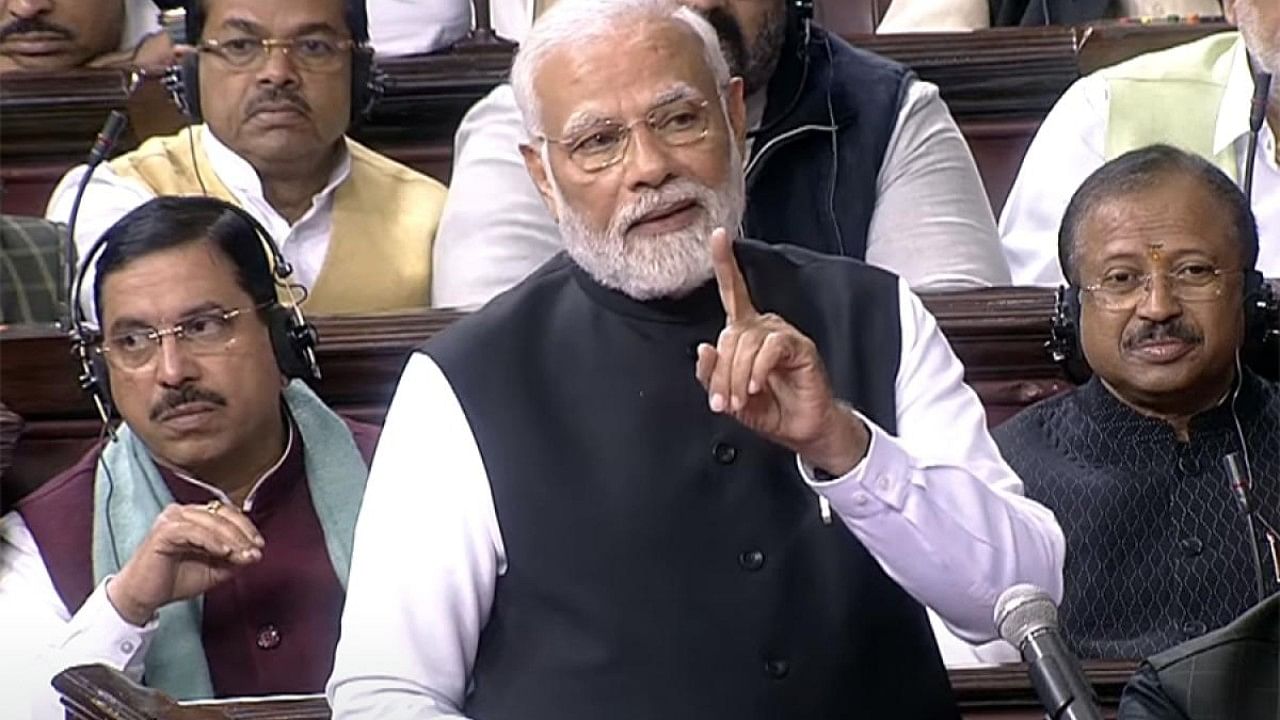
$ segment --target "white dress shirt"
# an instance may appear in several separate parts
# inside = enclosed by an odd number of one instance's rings
[[[1110,96],[1107,80],[1095,73],[1076,81],[1057,102],[1040,127],[1027,152],[1003,210],[1000,225],[1003,246],[1016,285],[1054,286],[1065,282],[1057,256],[1057,232],[1070,199],[1086,178],[1105,163]],[[1260,250],[1257,267],[1266,276],[1280,275],[1280,166],[1276,161],[1276,137],[1269,125],[1264,125],[1257,151],[1252,204],[1259,228]],[[1248,123],[1253,84],[1242,42],[1233,50],[1232,71],[1218,110],[1213,146],[1214,154],[1233,147],[1242,183],[1250,133]],[[1176,113],[1176,107],[1162,110]]]
[[[908,90],[877,177],[877,202],[868,232],[866,260],[902,276],[916,289],[950,289],[1009,284],[1009,272],[999,249],[994,218],[968,146],[933,84],[914,80]],[[515,284],[562,248],[558,228],[531,180],[518,148],[529,140],[510,85],[501,85],[469,110],[456,133],[452,179],[435,244],[432,304],[437,307],[476,307]]]
[[[0,694],[4,699],[5,720],[62,720],[66,714],[50,681],[55,674],[74,666],[98,662],[118,670],[140,684],[143,678],[145,658],[159,624],[154,616],[145,626],[136,626],[121,616],[109,599],[105,588],[112,575],[103,579],[75,613],[69,613],[55,586],[32,533],[17,510],[0,517],[0,638],[4,638],[0,662]],[[278,469],[288,455],[294,441],[293,424],[289,422],[286,446],[279,459],[254,482],[241,508],[246,512],[251,511],[259,486]],[[236,505],[222,490],[184,473],[174,472],[178,479],[197,485],[228,505]]]
[[[313,286],[325,260],[330,241],[334,195],[338,186],[347,179],[351,170],[351,158],[344,145],[340,158],[324,188],[314,196],[310,208],[292,225],[273,208],[266,199],[260,178],[252,165],[224,144],[202,124],[194,130],[195,142],[201,144],[212,167],[198,169],[217,177],[230,191],[237,204],[264,226],[294,269],[293,281],[307,287]],[[83,263],[87,252],[101,235],[123,216],[157,195],[140,181],[116,174],[107,162],[96,168],[83,197],[77,222],[75,241],[79,262]],[[69,171],[54,189],[46,210],[47,219],[68,223],[76,191],[87,166],[81,165]],[[93,272],[85,276],[84,285],[88,317],[94,317],[91,305]]]
[[[387,415],[357,525],[349,587],[333,675],[327,689],[336,719],[458,717],[484,628],[493,605],[497,577],[505,574],[508,558],[484,462],[461,405],[444,374],[428,356],[418,353],[409,360]],[[983,408],[976,394],[963,383],[963,368],[920,300],[900,281],[901,359],[895,384],[898,437],[867,422],[872,438],[865,458],[845,476],[821,483],[797,461],[796,470],[897,582],[968,642],[994,638],[993,608],[999,593],[1016,582],[1029,582],[1045,588],[1055,599],[1061,597],[1064,539],[1050,510],[1022,496],[1022,483],[1002,459],[987,430]]]
[[[378,57],[393,57],[430,52],[444,48],[466,35],[472,25],[472,9],[470,0],[366,0],[369,25],[370,41]]]

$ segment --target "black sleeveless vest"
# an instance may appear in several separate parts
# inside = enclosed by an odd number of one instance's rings
[[[694,376],[694,346],[715,339],[725,321],[714,282],[679,300],[641,303],[598,286],[561,253],[517,287],[428,342],[424,350],[440,367],[458,396],[482,454],[509,560],[480,642],[465,712],[478,720],[652,719],[956,718],[955,707],[925,613],[837,519],[822,523],[817,499],[799,475],[793,454],[708,411],[706,394]],[[736,253],[758,309],[777,312],[814,340],[826,360],[835,391],[891,432],[895,427],[894,385],[899,357],[900,327],[895,276],[850,260],[825,258],[805,250],[739,242]]]

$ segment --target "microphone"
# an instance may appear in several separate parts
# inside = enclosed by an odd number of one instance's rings
[[[1018,584],[1007,589],[998,598],[995,608],[995,620],[1000,637],[1016,647],[1027,664],[1029,676],[1049,720],[1103,720],[1092,687],[1085,676],[1076,657],[1068,650],[1060,634],[1057,607],[1045,591],[1031,584]]]
[[[1233,452],[1223,457],[1222,462],[1227,472],[1233,498],[1245,518],[1248,534],[1248,543],[1254,567],[1257,593],[1260,602],[1267,597],[1266,582],[1257,541],[1255,518],[1273,538],[1280,538],[1280,534],[1258,512],[1251,495],[1251,475],[1239,452]]]
[[[1250,118],[1249,122],[1250,134],[1245,161],[1245,167],[1243,187],[1244,194],[1252,203],[1252,191],[1255,161],[1260,133],[1265,120],[1270,88],[1272,83],[1272,74],[1262,71],[1254,75],[1254,92],[1251,99]]]
[[[84,198],[84,191],[88,190],[88,182],[93,176],[93,172],[110,153],[129,123],[127,115],[118,110],[112,110],[97,135],[88,154],[87,166],[76,189],[76,195],[72,201],[72,211],[67,220],[67,236],[72,244],[76,246],[76,223],[79,218],[79,206]],[[68,249],[67,262],[63,269],[63,285],[69,292],[67,317],[73,325],[78,325],[82,318],[79,308],[79,289],[83,276],[76,273],[76,254]]]

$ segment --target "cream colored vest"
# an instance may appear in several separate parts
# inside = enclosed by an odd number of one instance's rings
[[[325,260],[303,306],[308,313],[322,315],[389,311],[428,306],[430,295],[432,245],[447,191],[442,184],[371,150],[348,138],[346,142],[351,156],[351,173],[334,194],[331,236]],[[193,156],[187,128],[174,135],[150,138],[134,151],[117,158],[109,164],[117,174],[140,181],[158,195],[202,195],[201,180],[210,195],[235,204],[233,193],[218,179],[200,141],[205,128],[197,126]],[[198,178],[193,161],[201,168]]]
[[[1214,35],[1166,50],[1144,55],[1098,72],[1107,80],[1111,96],[1105,151],[1108,160],[1134,149],[1155,143],[1166,143],[1210,160],[1237,182],[1238,166],[1233,146],[1215,154],[1213,146],[1220,106],[1236,56],[1234,50],[1241,42],[1239,32],[1228,32]]]

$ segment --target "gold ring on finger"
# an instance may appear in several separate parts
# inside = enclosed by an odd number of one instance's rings
[[[210,501],[204,506],[205,510],[211,514],[216,515],[218,514],[222,505],[222,501],[215,499]]]

